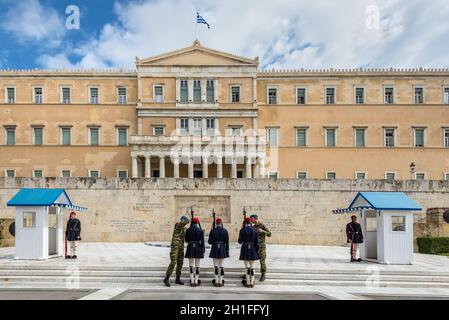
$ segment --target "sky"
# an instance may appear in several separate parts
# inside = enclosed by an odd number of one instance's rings
[[[449,4],[446,0],[229,0],[74,0],[0,0],[0,68],[20,69],[111,68],[134,69],[135,57],[143,58],[190,46],[197,37],[204,46],[250,58],[259,57],[261,69],[392,67],[408,68],[415,67],[449,67]],[[206,20],[211,27],[196,23],[196,11]]]

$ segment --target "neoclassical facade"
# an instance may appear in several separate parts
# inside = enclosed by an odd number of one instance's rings
[[[144,59],[135,58],[136,70],[0,70],[0,176],[21,177],[101,177],[268,178],[315,179],[427,179],[438,180],[449,179],[449,71],[445,69],[378,69],[274,70],[260,71],[258,58],[250,59],[207,48],[196,41],[186,48]]]

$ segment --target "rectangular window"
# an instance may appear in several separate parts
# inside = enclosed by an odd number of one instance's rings
[[[277,104],[277,89],[275,88],[268,88],[268,104]]]
[[[117,88],[118,102],[120,104],[126,104],[127,102],[127,88],[125,87],[119,87]]]
[[[231,102],[234,103],[240,103],[240,86],[231,86]]]
[[[414,103],[417,104],[423,104],[424,100],[424,92],[422,87],[415,87],[414,90]]]
[[[61,177],[66,178],[70,178],[71,176],[71,171],[69,170],[62,170],[61,173]]]
[[[356,172],[355,174],[355,178],[359,180],[362,179],[360,180],[366,179],[366,172]]]
[[[325,93],[326,91],[326,104],[335,104],[335,88],[331,87],[327,88],[326,87]]]
[[[43,89],[40,87],[35,87],[34,90],[34,103],[37,104],[42,104],[43,102]]]
[[[364,104],[364,88],[362,87],[357,87],[355,90],[355,100],[356,104]]]
[[[449,181],[449,173],[445,173],[444,176],[444,180]]]
[[[128,144],[128,129],[126,128],[119,128],[117,129],[118,139],[118,145],[121,146],[127,146]]]
[[[100,178],[100,171],[96,170],[89,170],[89,177],[92,178]]]
[[[326,172],[326,179],[333,180],[337,179],[336,178],[336,173],[334,172]]]
[[[307,172],[302,171],[298,171],[297,174],[297,179],[307,179]]]
[[[207,118],[206,121],[206,130],[207,135],[211,136],[215,135],[215,118]]]
[[[449,146],[449,129],[444,129],[444,147],[448,148]]]
[[[5,90],[7,90],[7,97],[6,102],[12,104],[16,102],[16,89],[13,87],[9,87]]]
[[[269,171],[268,176],[268,178],[273,179],[277,179],[278,177],[278,172],[276,171]]]
[[[23,228],[34,228],[36,224],[36,212],[23,212]]]
[[[10,128],[6,128],[6,133],[7,139],[6,144],[9,145],[15,145],[16,141],[16,134],[15,136],[16,129],[12,127]]]
[[[180,121],[180,128],[181,134],[183,134],[184,135],[189,133],[189,119],[187,118],[181,118]]]
[[[267,131],[268,136],[267,138],[268,142],[268,146],[271,147],[277,147],[278,145],[278,129],[276,128],[269,128]]]
[[[100,129],[98,128],[93,127],[89,129],[90,145],[94,146],[98,146],[99,144],[99,137]]]
[[[41,170],[34,170],[33,173],[33,177],[38,178],[42,178],[43,176],[43,171]]]
[[[153,128],[153,132],[155,136],[162,136],[164,135],[164,131],[165,127],[163,126],[154,126]]]
[[[396,173],[394,172],[385,172],[385,179],[388,180],[396,180]]]
[[[242,135],[242,128],[240,127],[231,127],[230,130],[231,136],[236,137],[237,137]]]
[[[193,102],[196,103],[201,103],[201,81],[199,80],[194,80],[193,83]]]
[[[397,232],[402,232],[406,231],[406,220],[405,216],[393,216],[391,217],[392,227],[392,231]]]
[[[384,90],[384,103],[387,104],[393,104],[394,102],[394,88],[390,87],[385,87]]]
[[[180,102],[183,103],[187,103],[188,101],[188,81],[186,80],[180,80]]]
[[[329,147],[335,147],[336,145],[336,129],[331,128],[327,128],[326,130],[325,128],[326,134],[326,146]]]
[[[194,118],[193,121],[193,135],[197,136],[201,136],[202,134],[202,119],[200,118]]]
[[[424,139],[425,130],[423,129],[414,129],[414,146],[417,147],[424,147],[424,143],[425,143]]]
[[[365,129],[363,128],[356,128],[355,131],[355,146],[358,147],[364,147],[366,146],[365,141]]]
[[[304,88],[297,88],[297,104],[306,104],[306,89]]]
[[[35,127],[34,129],[33,127],[34,135],[34,145],[43,145],[43,128],[39,127]]]
[[[206,85],[206,102],[209,103],[213,103],[215,102],[215,98],[214,94],[215,94],[214,80],[207,80]]]
[[[62,145],[70,145],[71,143],[71,128],[61,128],[62,141]]]
[[[120,178],[127,178],[128,176],[128,171],[124,170],[121,170],[117,171],[117,177]]]
[[[16,170],[6,170],[6,177],[13,178],[16,176],[15,171]]]
[[[425,180],[425,173],[420,172],[416,172],[415,175],[415,179],[418,180]]]
[[[62,103],[65,104],[70,104],[71,102],[71,88],[67,87],[64,87],[60,90],[62,90]]]
[[[307,144],[307,129],[305,128],[297,128],[296,131],[296,145],[300,147],[305,147]]]
[[[157,103],[162,103],[163,101],[163,86],[157,85],[159,86],[154,86],[154,101]]]
[[[445,104],[449,104],[449,87],[445,87],[443,90],[443,103]]]
[[[92,104],[98,104],[99,102],[99,89],[94,87],[93,87],[89,89],[90,99],[89,103],[90,102]]]
[[[393,128],[388,128],[384,129],[384,139],[385,147],[394,147],[395,145],[395,129]]]

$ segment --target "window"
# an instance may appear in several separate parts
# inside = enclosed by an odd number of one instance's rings
[[[385,147],[394,147],[395,145],[395,129],[393,128],[388,128],[384,129],[384,139]]]
[[[388,180],[396,180],[396,173],[394,172],[385,172],[385,179]]]
[[[307,172],[303,171],[298,171],[297,174],[297,179],[307,179],[308,177]]]
[[[449,181],[449,173],[444,173],[444,180]]]
[[[165,127],[163,126],[154,126],[153,129],[153,134],[156,136],[162,136],[164,135]]]
[[[365,129],[363,128],[356,128],[355,131],[355,146],[358,147],[364,147],[366,146],[365,141]]]
[[[155,86],[154,87],[154,101],[157,103],[162,103],[163,101],[163,86],[159,85]]]
[[[414,129],[414,146],[417,147],[424,147],[424,143],[425,143],[424,139],[425,129],[417,128],[418,129]]]
[[[34,129],[33,127],[34,135],[34,145],[43,145],[43,128],[41,127],[35,127]]]
[[[43,171],[41,170],[33,170],[33,177],[38,178],[42,178],[43,176]]]
[[[62,170],[61,173],[61,177],[66,178],[70,178],[71,176],[71,171],[69,170]]]
[[[15,170],[9,169],[7,169],[6,172],[6,177],[13,178],[16,176]]]
[[[62,103],[65,104],[70,104],[71,102],[71,88],[67,87],[64,87],[61,89],[62,93]]]
[[[213,103],[215,102],[215,98],[214,94],[215,94],[214,80],[207,80],[206,85],[206,99],[207,103]]]
[[[399,231],[406,231],[406,221],[405,216],[393,216],[391,217],[392,227],[392,231],[396,232]]]
[[[418,180],[425,180],[425,173],[421,172],[416,172],[415,175],[415,179]]]
[[[16,128],[14,127],[7,127],[6,130],[6,144],[9,145],[15,145],[16,141],[16,134],[15,136]]]
[[[358,104],[364,104],[364,88],[362,87],[356,87],[355,92],[355,103]]]
[[[99,89],[95,87],[91,87],[90,89],[89,87],[90,101],[88,101],[92,104],[98,104],[99,102]]]
[[[92,178],[100,178],[100,171],[96,170],[89,170],[89,177]]]
[[[61,128],[61,134],[62,138],[61,141],[62,145],[70,145],[71,143],[71,128],[65,127],[67,128]]]
[[[239,127],[232,127],[230,128],[230,132],[231,136],[236,137],[241,136],[242,134],[242,129],[239,125]]]
[[[333,87],[328,87],[325,89],[326,95],[326,101],[325,99],[326,104],[335,104],[335,88]]]
[[[118,102],[120,104],[126,104],[127,102],[127,88],[125,87],[119,87],[117,88]]]
[[[16,91],[15,87],[9,87],[5,90],[7,91],[6,98],[6,102],[12,104],[16,102]]]
[[[199,80],[194,80],[193,83],[193,102],[196,103],[201,103],[201,81]]]
[[[305,128],[297,128],[296,131],[296,145],[299,147],[305,147],[307,144],[307,129]]]
[[[243,170],[239,169],[237,171],[237,176],[235,176],[239,179],[240,179],[244,177],[243,172],[244,174]]]
[[[92,146],[98,146],[99,144],[99,140],[100,128],[96,127],[92,127],[90,128],[89,129],[89,144]]]
[[[444,147],[449,147],[449,128],[445,128],[444,131]]]
[[[202,134],[202,119],[200,118],[194,118],[193,121],[193,135],[197,136],[201,136]]]
[[[277,89],[275,88],[268,88],[268,104],[277,104]]]
[[[445,104],[449,104],[449,87],[445,87],[443,90],[443,103]]]
[[[128,171],[124,170],[118,170],[117,173],[117,177],[120,178],[127,178],[128,176]]]
[[[117,128],[118,141],[118,145],[121,146],[127,146],[128,144],[128,129],[126,128]]]
[[[332,128],[329,128],[325,129],[326,134],[325,139],[326,137],[326,141],[325,142],[327,147],[335,147],[336,145],[336,129]]]
[[[423,104],[424,100],[424,92],[422,87],[414,87],[414,103],[417,104]]]
[[[385,87],[384,90],[384,103],[387,104],[393,104],[394,102],[394,88],[390,87]]]
[[[36,224],[36,213],[34,212],[23,212],[23,228],[34,228]]]
[[[367,179],[366,178],[366,172],[355,172],[355,178],[359,180]]]
[[[240,86],[231,86],[231,102],[234,103],[240,103]]]
[[[188,81],[186,80],[180,80],[180,102],[183,103],[187,103],[188,101]]]
[[[187,118],[181,118],[180,120],[180,124],[181,134],[188,134],[189,132],[189,119]]]
[[[297,104],[306,104],[306,89],[304,88],[297,88]]]
[[[210,136],[211,136],[215,135],[215,118],[207,118],[206,121],[206,134]]]
[[[269,171],[268,174],[268,178],[273,179],[277,179],[278,177],[278,172],[276,171]]]
[[[326,179],[333,180],[337,179],[336,178],[336,173],[334,172],[326,172]]]
[[[34,103],[37,104],[42,104],[43,102],[43,89],[40,87],[35,87],[33,91],[34,93]]]
[[[278,129],[276,128],[268,128],[267,133],[268,137],[267,137],[268,142],[268,146],[271,147],[277,147],[278,145]]]

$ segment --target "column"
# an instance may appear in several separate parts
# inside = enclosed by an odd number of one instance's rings
[[[179,102],[180,100],[180,79],[177,78],[176,81],[176,101]]]
[[[194,80],[190,79],[188,81],[188,100],[190,104],[190,101],[193,101],[193,81]]]
[[[146,178],[150,178],[151,176],[151,156],[146,156],[145,159],[145,176]]]
[[[188,176],[189,178],[193,178],[194,176],[194,168],[193,159],[191,158],[189,158],[188,163]]]
[[[208,159],[209,158],[205,157],[201,160],[203,160],[202,164],[202,168],[203,178],[208,178]]]
[[[237,179],[237,162],[235,158],[232,158],[231,171],[231,178],[235,179],[236,177]]]
[[[247,157],[246,158],[246,168],[245,172],[246,174],[246,178],[251,179],[252,177],[252,169],[251,158]]]
[[[137,156],[132,156],[132,178],[137,178],[138,176],[138,171]]]
[[[259,177],[261,178],[265,178],[265,159],[263,158],[259,158]]]
[[[222,159],[223,158],[219,157],[217,159],[217,178],[223,178],[223,170]]]
[[[173,162],[174,162],[174,178],[179,178],[179,158],[175,158]]]
[[[165,156],[160,156],[159,162],[159,166],[160,178],[165,178]]]
[[[254,174],[254,178],[257,179],[261,176],[259,176],[260,174],[260,169],[259,165],[258,160],[255,161]]]
[[[258,128],[258,123],[257,119],[258,121],[257,117],[254,117],[252,123],[253,121],[253,136],[257,136]]]

